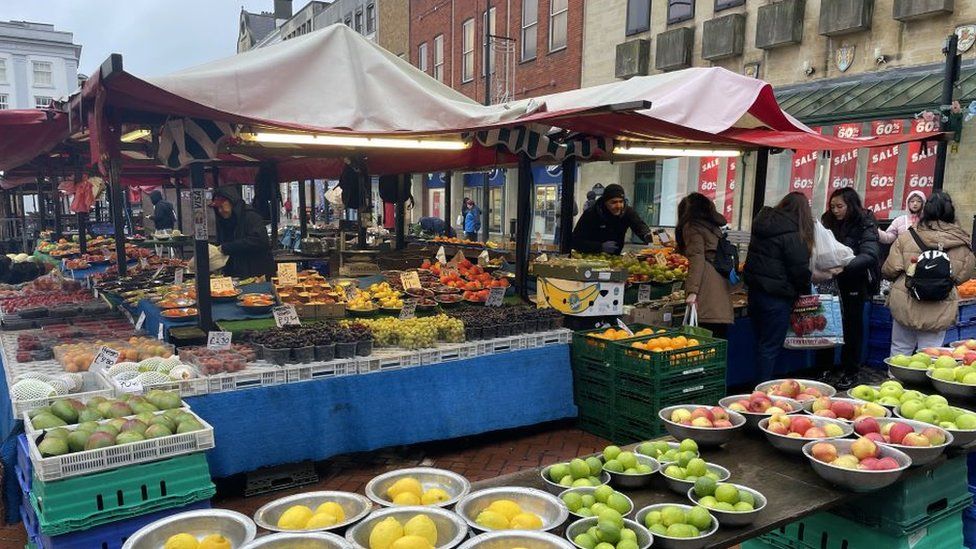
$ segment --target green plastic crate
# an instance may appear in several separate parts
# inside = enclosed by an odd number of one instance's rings
[[[969,490],[967,476],[968,471],[966,457],[962,456],[950,459],[940,466],[918,475],[914,475],[882,490],[839,506],[834,512],[866,526],[877,528],[894,535],[904,535],[916,531],[934,521],[963,510],[973,503],[973,497]]]
[[[798,549],[952,549],[963,547],[962,511],[958,511],[906,535],[897,536],[873,529],[831,513],[817,513],[794,522],[759,537],[766,543]]]
[[[613,427],[611,423],[592,416],[588,416],[580,415],[578,422],[578,427],[582,430],[601,438],[605,439],[609,441],[613,441],[614,437]]]
[[[740,549],[791,549],[787,546],[774,544],[760,538],[754,538],[743,542],[739,545]]]
[[[664,407],[682,404],[700,404],[717,405],[718,400],[725,396],[726,388],[724,375],[720,378],[705,382],[697,382],[684,386],[673,388],[666,392],[661,392],[650,385],[628,384],[620,383],[614,399],[614,407],[620,413],[633,418],[647,420],[658,419],[657,413]]]
[[[723,378],[726,364],[727,341],[706,337],[697,337],[700,345],[675,350],[655,352],[631,347],[630,343],[646,341],[659,336],[646,336],[621,343],[614,342],[611,346],[613,357],[610,362],[617,372],[635,375],[653,382],[659,387],[665,387],[669,384],[681,383],[682,378],[716,375],[720,372]],[[667,336],[681,335],[676,332],[668,332]]]
[[[640,338],[631,338],[620,340],[610,340],[593,337],[591,334],[602,332],[606,330],[605,328],[573,332],[571,355],[574,362],[578,360],[588,360],[603,363],[607,363],[613,358],[610,344],[614,341],[632,341]],[[651,327],[643,324],[633,324],[628,326],[629,329],[636,332],[642,329]]]
[[[623,416],[618,416],[613,423],[613,436],[612,440],[618,445],[628,444],[656,438],[666,434],[660,421],[656,420],[645,420]]]
[[[34,477],[30,496],[42,533],[54,536],[166,508],[181,506],[212,497],[215,492],[204,452],[159,461],[129,466],[109,471],[49,482],[43,482]]]

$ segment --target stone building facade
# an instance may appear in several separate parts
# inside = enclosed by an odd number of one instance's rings
[[[58,30],[50,24],[20,21],[0,21],[0,109],[25,109],[45,107],[53,100],[62,99],[78,88],[78,65],[81,53],[81,46],[74,43],[72,33]]]

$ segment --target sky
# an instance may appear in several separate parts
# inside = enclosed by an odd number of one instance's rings
[[[73,32],[75,43],[82,46],[79,72],[89,75],[112,53],[122,53],[125,71],[145,77],[162,75],[206,62],[235,54],[240,11],[242,6],[250,12],[273,11],[273,0],[0,0],[0,21],[21,20],[54,24],[56,30]],[[295,0],[294,5],[296,11],[308,2],[304,0]]]

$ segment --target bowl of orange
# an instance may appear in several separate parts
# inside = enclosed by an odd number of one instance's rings
[[[211,290],[211,296],[214,300],[223,301],[231,300],[235,299],[243,293],[240,289],[234,288],[235,289],[223,290]]]
[[[198,309],[191,307],[186,308],[166,309],[161,312],[161,316],[174,320],[188,320],[194,318],[198,315]]]
[[[263,314],[268,313],[275,304],[274,296],[269,294],[257,293],[242,294],[238,298],[238,305],[246,312],[250,314]]]

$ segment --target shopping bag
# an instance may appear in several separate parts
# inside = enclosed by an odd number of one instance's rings
[[[811,270],[825,271],[839,267],[845,267],[855,257],[853,251],[848,247],[837,241],[832,232],[823,226],[819,220],[815,220],[815,234],[813,254],[811,256]]]
[[[693,303],[686,308],[682,326],[682,331],[684,334],[696,337],[712,337],[712,333],[710,330],[698,326],[697,305]]]
[[[795,301],[784,345],[787,349],[815,349],[835,347],[844,344],[840,298],[834,295],[820,294],[799,296]]]

